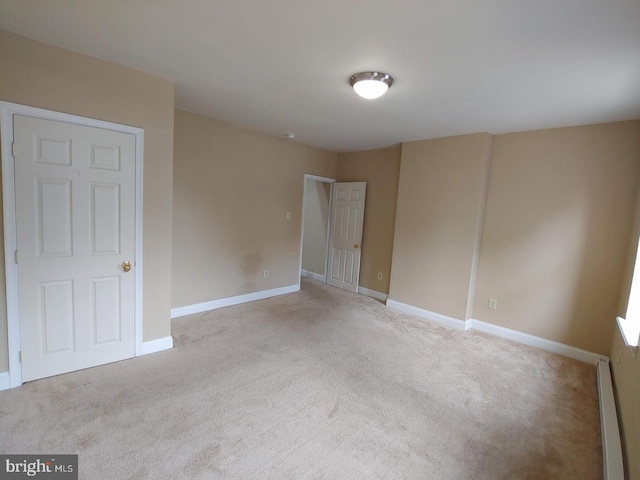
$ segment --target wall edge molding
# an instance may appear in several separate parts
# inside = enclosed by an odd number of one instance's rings
[[[592,352],[551,340],[475,319],[470,319],[465,321],[434,312],[390,299],[386,301],[387,307],[422,318],[437,324],[461,331],[476,330],[543,350],[595,365],[602,360],[609,361],[607,356]]]
[[[301,276],[304,277],[310,278],[314,280],[319,281],[323,283],[327,283],[326,280],[326,275],[322,275],[317,273],[302,269],[301,272]]]
[[[361,286],[358,286],[358,293],[379,300],[383,302],[386,302],[388,298],[388,294],[387,294]]]
[[[213,310],[226,307],[268,298],[295,292],[300,290],[300,284],[295,284],[287,286],[264,290],[236,296],[185,306],[173,308],[171,310],[171,319]]]
[[[467,329],[473,329],[530,346],[588,363],[595,364],[602,360],[608,360],[607,356],[602,355],[558,342],[486,322],[474,319],[467,320]]]
[[[11,388],[9,371],[4,371],[6,372],[0,372],[0,391],[7,390]]]
[[[462,331],[467,330],[465,321],[427,310],[422,308],[403,303],[389,298],[386,302],[387,307],[396,310],[413,315],[447,327]]]
[[[173,338],[171,335],[167,336],[156,339],[150,341],[142,342],[141,351],[138,356],[150,354],[158,352],[165,350],[172,349],[174,345]]]

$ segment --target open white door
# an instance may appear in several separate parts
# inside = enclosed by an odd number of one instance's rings
[[[359,278],[366,189],[366,182],[337,182],[333,184],[328,268],[327,283],[331,285],[357,293]]]
[[[14,115],[16,226],[19,309],[22,362],[22,380],[27,381],[133,357],[135,344],[134,298],[135,292],[134,269],[135,213],[135,167],[136,141],[134,135],[98,128],[19,115]]]

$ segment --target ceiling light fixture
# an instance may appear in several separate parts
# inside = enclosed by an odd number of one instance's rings
[[[392,77],[388,74],[377,72],[361,72],[351,76],[349,80],[350,84],[358,95],[366,99],[374,99],[383,95],[392,85],[394,81]]]

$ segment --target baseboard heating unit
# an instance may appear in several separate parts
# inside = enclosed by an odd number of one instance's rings
[[[600,359],[597,364],[597,374],[599,397],[601,428],[601,436],[603,455],[603,480],[624,480],[624,470],[620,435],[610,369],[609,361],[604,359]]]

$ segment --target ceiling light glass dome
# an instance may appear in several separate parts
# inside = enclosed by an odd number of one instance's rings
[[[388,74],[377,72],[363,72],[352,75],[348,81],[358,95],[366,99],[374,99],[383,95],[390,88],[393,83],[393,78]]]

